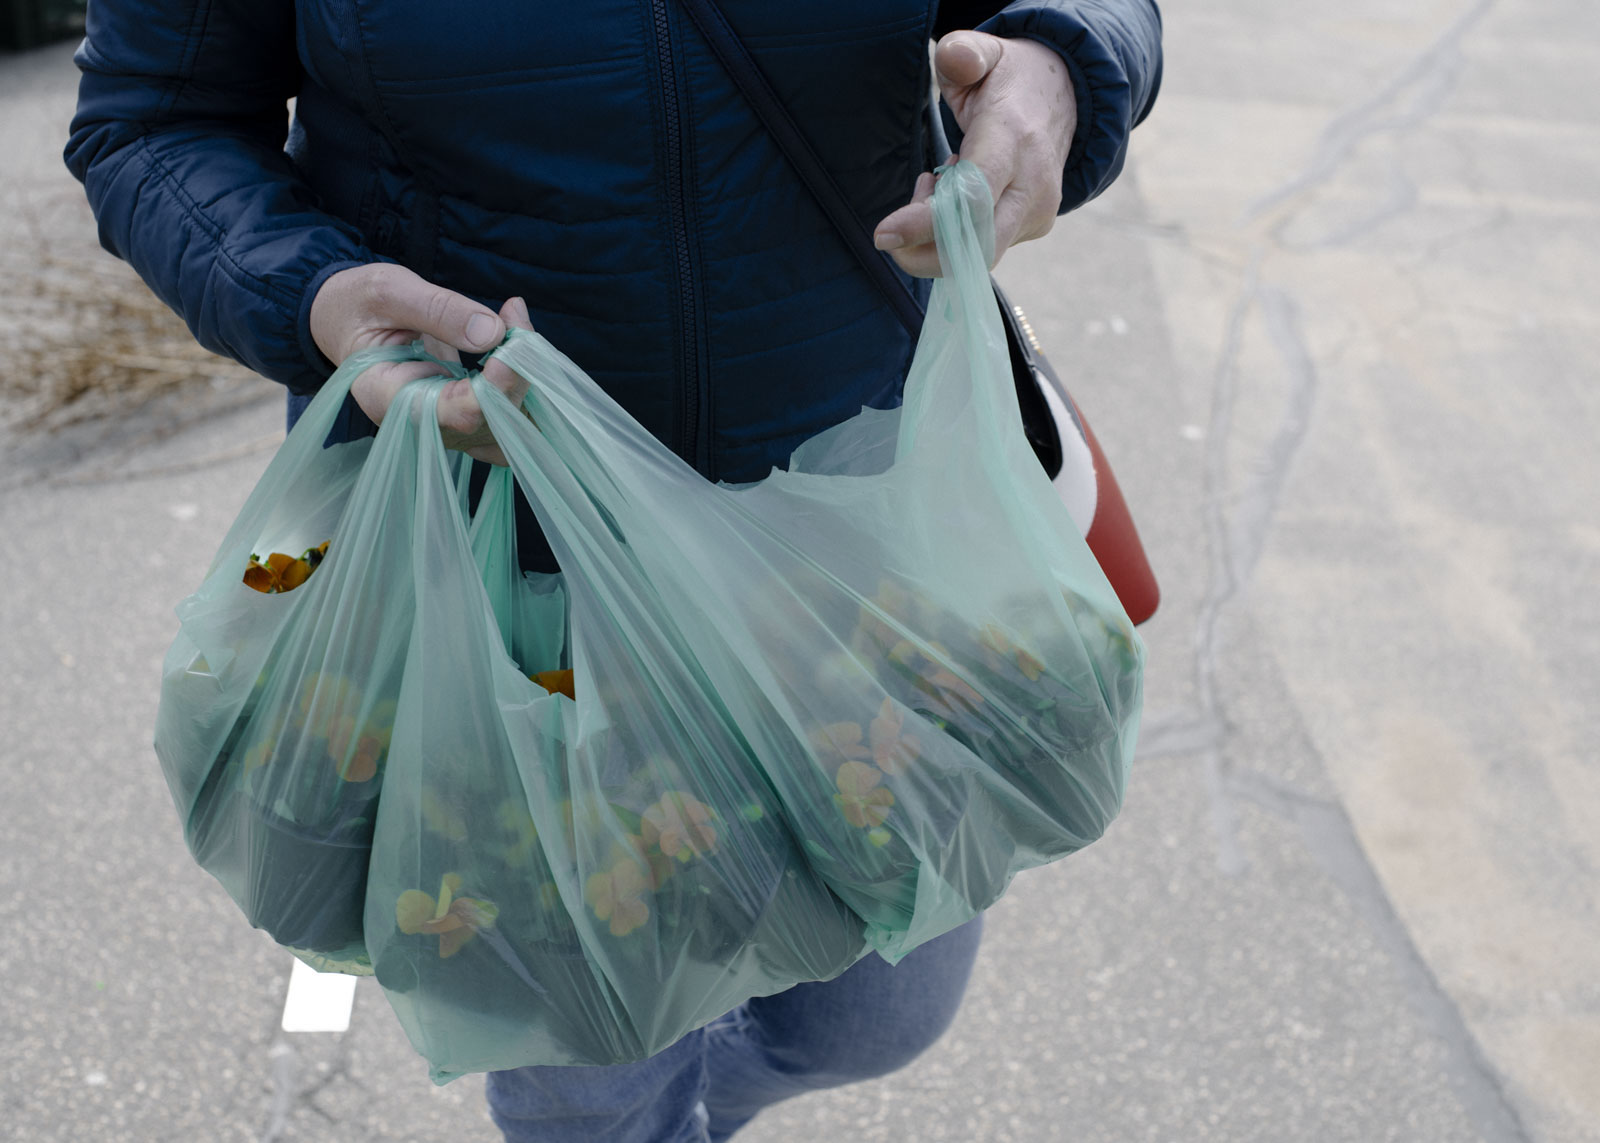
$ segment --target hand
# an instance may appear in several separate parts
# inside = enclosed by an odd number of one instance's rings
[[[1034,40],[1002,38],[974,31],[953,31],[936,45],[934,61],[942,95],[964,133],[961,158],[975,162],[985,175],[995,199],[995,261],[1014,243],[1044,236],[1053,224],[1060,204],[1063,167],[1077,126],[1076,101],[1068,69],[1057,53]],[[936,277],[941,273],[934,241],[930,198],[935,177],[927,171],[918,177],[911,202],[883,219],[875,230],[875,246],[888,251],[905,272],[921,277]]]
[[[460,351],[483,352],[500,343],[508,326],[532,329],[528,312],[520,297],[507,300],[499,314],[465,296],[446,290],[395,264],[379,263],[341,270],[327,278],[312,301],[309,329],[320,350],[337,365],[356,350],[383,345],[407,345],[420,338],[429,352],[441,360],[460,361]],[[488,428],[467,380],[455,380],[443,387],[436,412],[445,446],[495,464],[505,465],[505,459]],[[410,381],[438,375],[438,367],[425,361],[376,364],[354,380],[350,392],[371,421],[380,424],[397,392]],[[490,361],[484,371],[485,377],[516,403],[520,403],[527,384],[500,361]]]

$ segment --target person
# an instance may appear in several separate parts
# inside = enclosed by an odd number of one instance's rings
[[[862,409],[896,404],[914,345],[675,0],[465,5],[376,0],[308,5],[279,0],[94,0],[76,61],[83,74],[65,161],[86,188],[105,248],[131,263],[203,345],[287,386],[291,422],[336,365],[361,347],[422,339],[437,356],[474,363],[514,326],[537,328],[708,480],[758,480],[808,438]],[[727,19],[921,302],[938,267],[928,203],[935,165],[927,114],[933,68],[954,146],[983,170],[995,195],[996,250],[1046,234],[1056,216],[1098,195],[1120,172],[1131,128],[1148,114],[1161,81],[1160,16],[1153,0],[823,0],[798,6],[726,0]],[[891,1071],[932,1043],[952,1020],[976,953],[982,918],[918,949],[893,969],[872,955],[838,978],[753,1001],[641,1063],[596,1068],[529,1067],[488,1076],[490,1111],[508,1140],[722,1141],[778,1099]],[[399,387],[430,369],[406,362],[371,369],[357,381],[332,439],[373,433]],[[456,383],[438,403],[445,442],[487,463],[502,460],[467,386]],[[525,567],[551,565],[524,504],[517,529]],[[483,375],[511,393],[519,380],[492,360]]]

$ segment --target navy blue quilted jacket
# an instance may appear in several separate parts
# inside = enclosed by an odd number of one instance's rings
[[[648,428],[713,479],[756,479],[812,434],[859,411],[896,402],[912,344],[674,0],[502,0],[473,4],[427,0],[92,0],[77,62],[83,73],[66,162],[86,186],[106,248],[130,262],[205,346],[305,394],[331,371],[307,331],[310,298],[330,273],[384,258],[497,308],[511,294],[526,298],[535,326],[607,388]],[[1148,112],[1160,78],[1159,18],[1154,0],[943,0],[724,0],[727,16],[870,227],[906,200],[916,174],[930,165],[924,127],[931,37],[957,26],[1037,39],[1063,54],[1076,86],[1081,121],[1064,176],[1064,211],[1099,193],[1119,172],[1130,128]]]

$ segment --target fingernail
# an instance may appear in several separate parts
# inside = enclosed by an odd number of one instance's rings
[[[477,348],[485,347],[493,341],[498,331],[498,320],[482,313],[471,316],[466,329],[467,338],[471,346]]]
[[[876,249],[884,251],[900,248],[905,244],[904,240],[900,235],[893,232],[884,232],[874,235],[874,244]]]
[[[525,324],[531,326],[531,317],[525,301],[520,297],[515,298],[516,308],[521,321]]]

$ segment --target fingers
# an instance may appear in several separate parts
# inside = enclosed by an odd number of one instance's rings
[[[874,234],[874,244],[878,249],[888,251],[905,272],[920,277],[937,277],[940,272],[934,241],[933,216],[930,201],[936,181],[932,172],[925,172],[918,176],[910,203],[893,212],[879,223]]]
[[[410,382],[439,375],[438,367],[429,362],[397,362],[376,364],[353,379],[350,389],[351,395],[365,414],[375,424],[381,424],[393,399],[400,389]]]
[[[1061,175],[1076,127],[1076,104],[1070,77],[1056,51],[1027,38],[1007,40],[958,31],[943,38],[934,53],[943,95],[963,131],[961,157],[981,169],[995,200],[995,258],[1015,243],[1041,237],[1051,229],[1060,204]]]
[[[467,379],[450,382],[441,392],[438,405],[438,420],[446,447],[467,453],[476,459],[503,466],[507,462],[487,425],[479,402]],[[482,373],[485,379],[502,391],[513,404],[520,406],[528,383],[502,362],[491,359],[484,364]],[[512,298],[505,303],[498,316],[505,326],[532,330],[531,319],[522,298]]]
[[[485,379],[502,391],[513,404],[520,406],[528,386],[526,381],[498,359],[491,358],[484,364],[482,372]],[[532,331],[531,319],[526,306],[520,296],[509,299],[499,313],[506,326]]]
[[[961,88],[979,84],[993,70],[1004,52],[1004,43],[1000,38],[976,31],[959,30],[946,34],[937,44],[934,55],[934,64],[942,88]]]
[[[425,334],[421,339],[424,351],[433,357],[441,361],[460,363],[460,353],[455,347],[439,340],[431,335]]]
[[[493,311],[465,296],[432,284],[404,267],[386,264],[365,268],[374,271],[365,282],[365,301],[372,317],[391,328],[412,330],[462,351],[481,352],[498,343],[504,336],[503,322]]]
[[[313,340],[329,360],[338,365],[355,350],[375,345],[405,344],[422,337],[438,356],[445,360],[444,347],[459,351],[481,352],[497,344],[504,334],[504,322],[491,309],[459,294],[428,282],[407,268],[387,263],[376,263],[344,269],[326,278],[314,296],[309,317]]]

